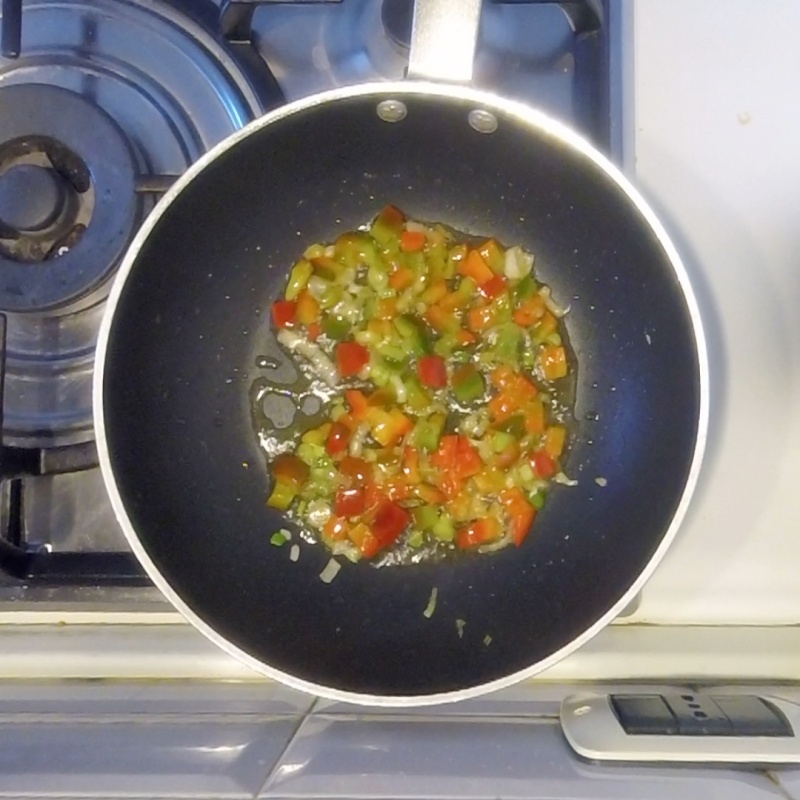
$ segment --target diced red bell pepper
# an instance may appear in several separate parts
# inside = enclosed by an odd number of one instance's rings
[[[309,340],[313,342],[317,340],[322,333],[322,328],[320,323],[315,321],[311,323],[308,327],[308,336]]]
[[[499,496],[501,503],[505,506],[511,520],[511,534],[516,546],[520,546],[527,535],[535,519],[536,511],[518,487],[501,491]]]
[[[373,466],[364,459],[347,455],[342,460],[338,466],[339,472],[351,480],[351,485],[355,487],[364,487],[371,483],[373,478]]]
[[[397,504],[387,500],[387,501],[379,505],[369,526],[372,533],[378,540],[382,548],[391,544],[400,536],[407,526],[411,518],[409,512]]]
[[[283,300],[278,300],[272,304],[272,316],[274,324],[278,328],[285,328],[292,327],[296,321],[297,304],[295,301]]]
[[[446,386],[447,382],[447,378],[446,367],[444,359],[435,355],[428,355],[420,358],[418,368],[420,378],[422,383],[432,388],[442,388]]]
[[[399,502],[408,498],[411,494],[411,488],[409,482],[402,476],[395,476],[386,480],[382,485],[382,489],[392,502]]]
[[[326,440],[326,450],[330,456],[335,456],[347,450],[350,436],[350,430],[342,423],[339,421],[332,423],[331,429]]]
[[[480,292],[489,300],[493,299],[504,292],[506,289],[506,279],[495,274],[492,278],[480,286]]]
[[[470,277],[480,286],[491,280],[494,276],[494,274],[489,266],[477,250],[470,250],[466,258],[459,262],[457,269],[460,274]]]
[[[420,251],[424,248],[426,241],[425,233],[421,231],[412,231],[406,230],[401,233],[400,244],[401,249],[405,252],[416,252]]]
[[[454,472],[456,477],[463,480],[477,474],[482,471],[484,465],[477,450],[472,445],[467,437],[459,435],[458,438],[454,468]]]
[[[447,471],[452,469],[457,457],[458,447],[458,435],[446,435],[441,437],[437,451],[430,456],[430,461],[432,465],[437,467],[442,470]]]
[[[336,352],[336,359],[339,372],[342,377],[346,377],[358,374],[369,362],[370,358],[368,349],[357,342],[341,342],[337,345]]]
[[[340,517],[356,517],[363,513],[365,509],[365,492],[363,488],[352,488],[348,489],[340,488],[335,495],[334,504],[334,513]]]
[[[491,542],[497,539],[500,534],[500,524],[495,518],[485,518],[471,523],[456,533],[456,542],[458,547],[462,549],[467,549]]]
[[[533,453],[531,457],[531,464],[538,477],[547,479],[553,476],[557,470],[557,465],[554,459],[544,450],[540,450]]]

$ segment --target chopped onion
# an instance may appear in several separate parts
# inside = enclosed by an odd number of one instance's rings
[[[413,220],[408,220],[405,226],[407,231],[412,232],[419,232],[428,234],[429,230],[427,226],[417,221]]]
[[[355,457],[360,457],[362,454],[364,442],[370,430],[369,424],[362,422],[357,427],[350,440],[348,451],[350,456]]]
[[[551,295],[550,288],[546,286],[542,286],[539,292],[547,309],[555,316],[559,318],[564,316],[568,313],[570,306],[562,307],[555,303]]]
[[[324,583],[329,584],[334,580],[341,568],[340,564],[332,558],[326,563],[326,565],[319,577]]]
[[[459,638],[463,638],[463,634],[465,625],[466,625],[466,621],[462,619],[456,619],[455,622]]]
[[[299,545],[293,544],[290,550],[289,557],[291,562],[298,562],[300,555],[300,550]]]
[[[435,610],[437,601],[438,593],[438,589],[435,587],[433,587],[427,606],[423,612],[423,616],[430,620]]]
[[[311,525],[316,528],[321,529],[329,520],[331,516],[331,508],[324,500],[316,499],[308,502],[306,517]]]
[[[329,258],[333,258],[335,255],[335,245],[327,245],[324,250],[324,255]]]
[[[484,645],[487,646],[491,643],[492,639],[491,635],[487,634],[486,634],[483,640]]]
[[[504,271],[507,278],[512,279],[520,279],[530,274],[533,264],[534,258],[532,254],[528,253],[518,246],[515,246],[508,249],[505,254],[504,265]]]
[[[569,479],[562,471],[552,477],[552,482],[571,487],[579,485],[577,480]]]
[[[337,369],[320,347],[297,334],[284,328],[279,331],[277,336],[278,342],[291,352],[295,352],[307,359],[318,374],[331,387],[338,385],[340,378]]]
[[[606,487],[608,482],[605,478],[601,477],[597,477],[596,479],[595,477],[595,482],[598,486],[602,487]]]
[[[309,279],[307,285],[309,293],[317,300],[321,299],[327,291],[329,286],[328,282],[316,275],[312,275]]]
[[[407,401],[407,391],[399,375],[391,375],[390,382],[395,391],[397,402],[402,404]]]
[[[489,553],[497,551],[504,548],[509,545],[511,540],[510,533],[506,533],[503,537],[495,542],[490,543],[480,546],[478,549],[480,553]]]

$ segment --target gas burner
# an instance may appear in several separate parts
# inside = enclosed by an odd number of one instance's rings
[[[43,311],[65,306],[83,297],[104,280],[115,267],[133,233],[137,216],[137,201],[134,190],[135,170],[133,156],[124,134],[109,115],[78,94],[62,88],[38,84],[0,87],[0,106],[4,109],[0,125],[0,310],[16,312]]]
[[[21,57],[0,61],[0,308],[8,313],[3,441],[18,447],[49,447],[92,441],[91,378],[96,337],[110,283],[130,238],[156,202],[156,195],[209,148],[284,98],[262,61],[255,66],[197,19],[214,20],[210,5],[197,0],[184,6],[191,15],[158,0],[31,0],[24,4]]]

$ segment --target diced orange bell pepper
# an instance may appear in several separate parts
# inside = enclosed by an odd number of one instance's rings
[[[520,398],[514,393],[513,388],[509,388],[502,391],[490,399],[487,405],[490,414],[495,422],[502,422],[509,418],[519,410],[519,402]]]
[[[308,327],[307,333],[309,340],[313,342],[317,340],[322,333],[322,328],[320,323],[314,320]]]
[[[300,292],[296,302],[296,317],[298,322],[303,325],[308,326],[319,320],[320,314],[320,306],[317,300],[305,289]]]
[[[501,491],[499,497],[501,502],[505,507],[511,519],[511,533],[516,546],[520,546],[527,535],[535,519],[536,510],[528,501],[518,487]]]
[[[530,403],[525,406],[524,413],[525,430],[529,434],[539,435],[545,432],[545,411],[544,406],[539,398],[535,398]]]
[[[406,230],[401,233],[400,244],[401,249],[405,252],[417,252],[422,250],[426,243],[426,237],[424,232],[420,231],[412,231]]]
[[[370,424],[372,437],[384,447],[389,447],[395,444],[414,428],[414,422],[395,407],[387,411],[378,407],[371,407],[367,413],[367,420]]]
[[[472,278],[480,286],[491,280],[494,276],[493,272],[479,252],[476,250],[470,250],[466,258],[459,263],[457,268],[459,273]]]
[[[349,525],[346,519],[339,517],[332,516],[323,527],[323,535],[335,541],[342,541],[348,537]]]
[[[477,341],[477,337],[472,333],[466,330],[459,328],[455,333],[456,340],[460,346],[468,346],[475,343]]]
[[[415,274],[411,269],[405,266],[399,266],[389,277],[389,286],[399,292],[400,292],[409,287],[415,282]]]
[[[411,488],[411,493],[424,503],[438,506],[445,502],[446,496],[443,492],[427,483],[419,483]]]
[[[444,279],[438,279],[432,283],[429,287],[424,290],[420,296],[420,301],[426,304],[431,305],[437,303],[444,298],[448,293],[447,285]]]
[[[542,318],[546,310],[543,298],[537,294],[521,303],[513,313],[512,317],[515,323],[523,327],[528,327],[534,324]]]
[[[381,320],[392,320],[397,314],[397,297],[390,297],[388,298],[382,298],[377,302],[375,310],[375,318]]]
[[[558,322],[557,318],[550,311],[545,311],[538,323],[537,323],[533,329],[534,336],[541,340],[542,340],[557,330]]]
[[[452,311],[446,311],[437,304],[429,306],[424,315],[425,320],[429,323],[434,330],[441,333],[453,332],[459,328],[458,320]]]
[[[483,259],[495,273],[499,274],[503,269],[505,258],[504,253],[495,239],[489,239],[482,244],[477,248]]]
[[[554,380],[565,377],[567,373],[566,353],[562,346],[550,345],[545,345],[540,350],[540,361],[543,375],[548,380]]]
[[[495,309],[491,305],[487,304],[470,309],[467,314],[467,325],[471,331],[479,333],[491,327],[494,323],[496,315]]]
[[[345,397],[351,409],[351,414],[353,418],[360,421],[364,419],[369,406],[367,396],[359,390],[355,389],[349,389],[345,391]]]
[[[566,441],[566,427],[557,425],[547,428],[543,441],[543,446],[546,453],[554,459],[559,458],[563,452]]]
[[[308,466],[299,457],[289,454],[279,454],[271,464],[271,472],[276,481],[280,481],[291,485],[295,490],[299,490],[309,477],[310,471]]]
[[[391,502],[400,502],[408,498],[411,494],[411,488],[407,480],[402,476],[395,476],[387,480],[382,484],[382,488]]]
[[[500,532],[500,524],[495,518],[487,518],[478,520],[459,530],[456,535],[456,542],[458,547],[462,549],[467,549],[491,542],[499,538]]]

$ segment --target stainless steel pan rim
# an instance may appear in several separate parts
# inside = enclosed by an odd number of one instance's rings
[[[279,108],[252,122],[220,143],[196,162],[169,190],[143,224],[127,252],[114,282],[101,325],[95,359],[93,390],[94,420],[100,466],[113,509],[129,545],[157,587],[185,618],[215,644],[253,670],[296,689],[338,701],[389,707],[412,707],[461,701],[504,688],[544,671],[581,647],[624,610],[652,575],[674,539],[687,512],[699,475],[707,439],[709,410],[709,373],[706,341],[698,305],[683,263],[667,232],[645,199],[626,177],[585,139],[550,116],[523,104],[465,86],[409,81],[374,83],[342,88],[312,96]],[[205,168],[237,144],[277,121],[325,104],[362,96],[374,96],[376,102],[422,96],[463,101],[478,110],[512,118],[551,137],[554,143],[568,146],[590,160],[621,188],[651,228],[668,257],[684,294],[693,327],[700,375],[700,392],[696,443],[686,483],[674,516],[656,551],[637,579],[619,601],[590,627],[564,647],[524,669],[494,681],[458,691],[418,696],[379,696],[338,690],[303,680],[258,661],[227,640],[195,614],[174,591],[149,557],[137,536],[123,503],[116,483],[106,436],[104,413],[104,371],[110,332],[114,321],[115,311],[143,245],[171,205]]]

